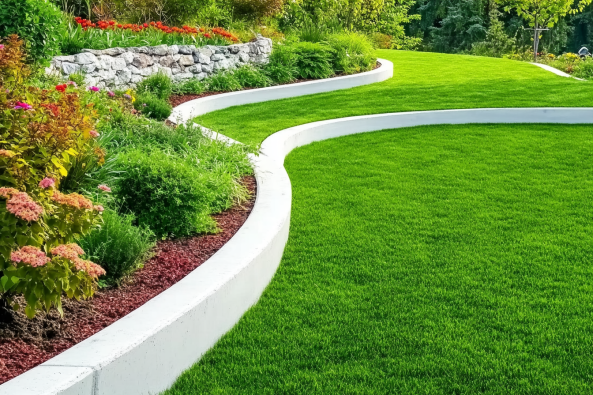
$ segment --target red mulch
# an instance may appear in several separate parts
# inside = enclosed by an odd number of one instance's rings
[[[256,182],[254,177],[246,177],[243,182],[251,192],[251,199],[240,207],[235,207],[214,217],[222,231],[215,235],[203,235],[182,239],[161,241],[157,243],[155,255],[122,286],[98,291],[93,299],[86,301],[64,301],[64,319],[53,311],[48,314],[40,313],[34,320],[29,320],[21,313],[14,312],[9,309],[0,308],[0,384],[5,382],[48,360],[101,330],[144,304],[179,281],[203,263],[227,243],[246,221],[255,203]]]
[[[205,97],[217,95],[225,93],[230,93],[228,92],[208,92],[198,95],[194,95],[190,94],[184,95],[172,95],[169,99],[170,104],[174,107],[176,107],[186,102],[197,99]],[[292,82],[280,85],[288,85],[300,83],[304,82],[315,81],[312,79],[300,79]],[[374,69],[378,68],[382,65],[378,61]],[[243,90],[250,90],[255,88],[243,88]],[[332,78],[343,76],[341,75],[337,75]]]

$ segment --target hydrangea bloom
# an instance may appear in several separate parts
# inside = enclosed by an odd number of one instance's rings
[[[100,136],[100,135],[97,131],[93,130],[90,131],[90,136],[94,138],[96,138]]]
[[[11,261],[18,263],[27,263],[33,267],[37,267],[44,266],[52,260],[45,255],[46,254],[37,247],[29,246],[24,246],[19,250],[11,252]]]
[[[39,187],[44,188],[48,188],[54,186],[55,182],[56,181],[52,178],[48,178],[46,177],[39,183]]]
[[[106,192],[110,192],[113,190],[106,185],[102,184],[98,186],[99,189]]]
[[[84,260],[80,258],[75,258],[73,262],[77,270],[84,271],[88,274],[93,278],[97,278],[107,273],[102,267],[90,261]]]
[[[2,196],[4,198],[8,198],[12,195],[18,193],[19,191],[13,188],[1,187],[0,190],[0,196]]]
[[[51,250],[51,254],[54,255],[69,259],[73,261],[81,255],[85,254],[84,250],[78,245],[74,243],[70,243],[65,245],[63,244],[56,247]]]
[[[32,106],[26,103],[22,102],[17,102],[13,109],[18,110],[31,110],[32,108]]]
[[[67,195],[63,194],[58,191],[54,191],[52,198],[55,202],[72,207],[79,209],[93,209],[93,205],[91,201],[80,194],[74,193]]]
[[[12,194],[12,195],[6,204],[7,211],[22,219],[26,221],[37,221],[42,213],[43,215],[43,207],[38,204],[32,200],[30,196],[26,192],[17,192]]]

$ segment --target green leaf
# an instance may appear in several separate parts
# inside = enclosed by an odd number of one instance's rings
[[[36,313],[35,308],[31,307],[31,305],[27,305],[25,309],[25,313],[26,315],[29,319],[33,319],[34,318]]]

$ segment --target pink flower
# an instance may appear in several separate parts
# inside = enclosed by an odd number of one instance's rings
[[[76,87],[77,87],[77,83],[73,81],[69,81],[65,84],[68,85],[70,85]]]
[[[23,192],[18,192],[13,194],[7,202],[6,205],[7,210],[16,216],[26,221],[37,221],[39,217],[43,212],[43,207],[36,203],[31,198],[27,193]]]
[[[2,196],[4,198],[8,198],[12,195],[18,193],[19,191],[13,188],[1,187],[0,190],[0,196]]]
[[[102,184],[98,186],[99,189],[106,192],[110,192],[113,190],[106,185]]]
[[[33,267],[39,267],[44,265],[51,261],[51,258],[47,257],[39,248],[31,246],[24,246],[19,250],[11,252],[11,260],[18,263],[22,262],[30,265]]]
[[[90,136],[94,138],[96,138],[100,136],[100,135],[97,131],[93,130],[90,131]]]
[[[108,96],[113,97],[115,97],[116,96],[114,92],[110,91],[108,92]]]
[[[63,244],[56,247],[51,250],[51,254],[59,256],[63,258],[66,258],[74,261],[76,259],[81,255],[85,254],[81,247],[74,243],[70,243],[65,245]]]
[[[22,102],[17,102],[13,109],[18,110],[31,110],[32,108],[32,106],[26,103]]]
[[[101,213],[104,211],[104,207],[101,205],[96,205],[92,208],[97,211]]]
[[[87,210],[93,209],[93,205],[91,201],[83,196],[76,193],[72,193],[67,195],[63,194],[59,191],[54,191],[52,198],[52,200],[60,204],[66,205],[78,209],[89,209]]]
[[[49,178],[45,177],[39,184],[39,187],[43,188],[47,188],[51,187],[55,184],[55,180],[53,178]]]
[[[95,86],[93,86],[89,88],[89,90],[95,92],[99,92],[100,90],[101,89]]]
[[[0,44],[0,50],[2,50],[6,47],[5,46]]]

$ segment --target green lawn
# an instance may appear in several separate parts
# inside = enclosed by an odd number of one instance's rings
[[[290,237],[280,269],[258,304],[206,355],[165,394],[258,394],[593,394],[593,207],[593,136],[590,126],[534,125],[466,125],[409,128],[356,135],[321,142],[297,149],[285,160],[295,193]],[[487,84],[483,71],[475,74],[476,84],[465,83],[456,92],[466,92],[465,100],[455,93],[444,72],[441,83],[431,87],[440,93],[450,90],[448,98],[438,105],[438,97],[431,97],[429,84],[421,85],[414,96],[412,81],[391,85],[393,98],[381,84],[376,95],[391,99],[392,110],[470,106],[470,98]],[[510,63],[517,69],[508,80],[524,75],[528,84],[539,80],[547,87],[527,103],[533,105],[554,104],[577,105],[568,94],[554,99],[548,90],[560,91],[561,81],[568,92],[582,92],[581,83],[553,77],[527,65]],[[350,115],[366,112],[362,104],[359,113],[353,103],[355,94],[347,92],[340,113],[315,112],[305,115],[299,107],[290,108],[302,117],[284,121],[297,124],[321,117]],[[262,122],[268,129],[257,134],[252,126],[232,137],[261,138],[270,131],[287,125]],[[526,105],[517,97],[490,97],[485,92],[478,103]],[[428,59],[451,59],[444,55],[418,54],[428,68]],[[364,101],[387,105],[369,92]],[[477,65],[486,65],[491,60],[475,59]],[[495,90],[496,71],[488,86]],[[461,58],[470,65],[474,58]]]
[[[501,59],[441,54],[382,50],[377,55],[394,63],[394,78],[384,82],[348,90],[284,100],[237,107],[211,113],[197,118],[198,123],[245,143],[260,143],[268,136],[279,130],[314,121],[360,115],[402,111],[491,107],[541,107],[593,106],[593,84],[557,76],[528,63]]]

